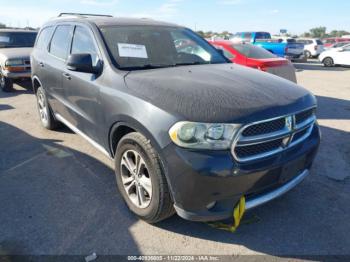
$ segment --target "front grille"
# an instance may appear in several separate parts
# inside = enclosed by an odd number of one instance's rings
[[[248,146],[236,147],[235,150],[236,155],[240,158],[246,158],[252,156],[252,155],[265,154],[265,153],[277,150],[281,147],[283,139],[278,139],[276,140],[275,140],[258,144],[250,145]]]
[[[253,125],[250,126],[245,129],[242,133],[243,136],[253,136],[271,133],[283,129],[286,123],[284,118],[280,118],[269,122],[265,122]]]
[[[250,124],[242,127],[241,131],[239,131],[234,140],[235,141],[232,146],[232,153],[235,159],[240,162],[245,162],[259,159],[274,155],[284,150],[297,144],[307,138],[311,133],[316,119],[314,114],[315,110],[313,109],[310,109],[294,114]]]
[[[309,109],[311,110],[307,110],[302,112],[295,115],[296,124],[299,124],[305,121],[313,115],[314,115],[314,109]]]
[[[302,138],[302,137],[308,133],[308,129],[305,129],[301,131],[296,133],[297,134],[294,134],[292,141],[292,143],[297,141]]]

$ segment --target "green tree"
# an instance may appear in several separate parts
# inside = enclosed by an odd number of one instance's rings
[[[323,27],[318,27],[310,29],[311,36],[315,38],[324,38],[326,35],[326,27],[321,26]]]
[[[0,23],[0,28],[6,28],[6,25],[4,23]]]

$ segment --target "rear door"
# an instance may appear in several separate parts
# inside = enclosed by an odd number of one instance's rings
[[[63,24],[57,26],[52,37],[49,47],[48,55],[46,55],[45,61],[43,61],[46,74],[45,80],[46,84],[45,88],[47,91],[50,105],[54,112],[60,114],[64,117],[67,111],[66,108],[67,103],[64,91],[62,87],[62,75],[66,66],[66,62],[68,54],[70,47],[73,29],[73,26],[68,24]]]
[[[85,134],[97,142],[101,143],[103,142],[98,140],[104,118],[99,100],[99,87],[102,77],[99,75],[88,73],[72,71],[65,68],[63,74],[63,86],[68,106],[66,120],[74,125]],[[97,66],[101,61],[101,55],[93,33],[91,29],[87,26],[82,24],[75,26],[70,54],[84,54],[88,53],[92,56],[93,66]]]

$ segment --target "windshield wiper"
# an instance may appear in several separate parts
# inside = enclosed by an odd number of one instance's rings
[[[210,62],[201,62],[195,61],[197,62],[183,62],[174,64],[174,66],[179,66],[194,65],[199,65],[206,64],[210,64]]]
[[[145,64],[147,65],[135,66],[130,66],[124,67],[120,67],[120,69],[125,70],[131,70],[129,71],[138,70],[142,70],[153,69],[164,68],[176,66],[174,64],[164,65],[158,64],[160,65],[154,64]]]

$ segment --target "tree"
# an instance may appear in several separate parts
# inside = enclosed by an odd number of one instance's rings
[[[344,35],[349,35],[350,33],[346,31],[342,30],[333,30],[328,34],[332,37],[340,37]]]
[[[6,25],[5,24],[0,22],[0,28],[6,28]]]
[[[326,35],[326,27],[318,27],[310,29],[311,36],[315,38],[324,38]]]
[[[198,32],[197,30],[197,34],[198,34],[203,37],[205,36],[205,33],[203,31],[199,30]]]

